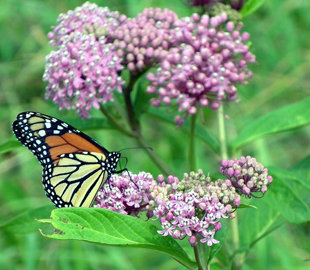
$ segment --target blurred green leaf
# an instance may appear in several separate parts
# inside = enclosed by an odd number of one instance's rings
[[[5,142],[1,144],[0,145],[0,153],[6,152],[19,147],[23,145],[22,144],[16,140],[12,140]]]
[[[310,179],[310,171],[309,167],[310,161],[310,155],[309,155],[303,159],[296,164],[291,168],[290,167],[290,171],[293,171],[294,173],[299,175],[303,177],[301,179],[305,178]]]
[[[196,268],[196,264],[192,262],[184,251],[172,237],[164,237],[157,233],[158,228],[146,222],[133,217],[121,214],[105,209],[92,208],[88,209],[82,208],[63,208],[52,211],[50,219],[41,219],[40,222],[51,224],[55,229],[54,235],[46,235],[41,232],[44,236],[54,239],[59,239],[63,240],[67,239],[76,240],[80,240],[103,245],[151,249],[165,254],[170,256],[190,269]]]
[[[238,209],[245,208],[252,208],[256,209],[258,208],[254,205],[245,204],[241,204],[238,208]]]
[[[247,0],[244,5],[240,11],[243,17],[244,18],[251,14],[259,8],[265,1],[266,0]]]
[[[268,167],[269,173],[273,178],[273,182],[270,186],[266,195],[265,202],[281,213],[285,219],[291,223],[298,224],[310,221],[310,211],[305,199],[309,200],[310,188],[310,183],[306,179],[302,180],[302,179],[292,172],[273,166]]]
[[[52,210],[56,207],[52,205],[47,205],[42,207],[34,209],[29,210],[13,218],[7,222],[1,225],[0,226],[2,229],[15,233],[21,233],[23,234],[31,232],[37,231],[43,226],[37,222],[36,223],[36,219],[41,219],[48,218],[50,215]]]
[[[285,221],[278,211],[272,208],[263,201],[265,200],[259,200],[252,198],[251,203],[255,204],[256,209],[247,209],[243,211],[242,219],[239,226],[240,242],[240,249],[248,250],[259,240],[270,233],[277,228],[282,225]]]
[[[261,117],[255,121],[246,125],[239,135],[231,144],[232,150],[234,151],[246,144],[253,141],[266,135],[277,133],[294,129],[310,124],[310,97],[300,102],[277,109],[268,114]]]
[[[73,127],[83,131],[86,130],[111,129],[116,129],[110,123],[110,122],[103,118],[91,118],[87,119],[75,118],[65,118],[61,120],[64,121],[73,126]]]

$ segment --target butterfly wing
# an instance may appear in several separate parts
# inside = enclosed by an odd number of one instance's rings
[[[46,194],[57,207],[87,207],[91,206],[97,192],[115,171],[120,155],[118,152],[109,152],[92,139],[83,133],[64,122],[58,119],[42,114],[34,112],[23,112],[17,116],[17,120],[13,124],[13,131],[18,140],[30,150],[37,157],[43,168],[43,177],[42,181]]]

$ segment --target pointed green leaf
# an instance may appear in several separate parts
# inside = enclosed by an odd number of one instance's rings
[[[231,146],[234,151],[246,144],[267,135],[277,133],[294,129],[310,124],[310,97],[298,103],[283,107],[272,112],[264,116],[245,126],[245,127],[240,134],[231,144]]]
[[[310,171],[309,167],[310,161],[310,155],[304,158],[304,159],[300,161],[291,168],[290,171],[293,171],[294,173],[299,175],[303,177],[299,179],[310,179]]]
[[[250,203],[255,204],[257,209],[247,209],[243,210],[241,222],[239,226],[240,244],[240,249],[245,251],[252,247],[256,242],[273,231],[275,229],[282,225],[285,221],[277,210],[274,209],[264,202],[266,198],[261,199],[251,199]]]
[[[69,118],[61,119],[76,128],[83,131],[88,130],[107,129],[113,129],[114,127],[106,119],[97,117],[98,118],[93,117],[93,118],[86,119],[76,118]]]
[[[36,219],[41,219],[48,218],[50,215],[52,210],[56,207],[52,205],[48,205],[35,209],[31,209],[13,218],[0,226],[0,228],[1,228],[14,233],[27,233],[31,232],[38,231],[39,228],[42,227],[37,221],[36,223]]]
[[[22,146],[22,144],[16,140],[12,140],[5,142],[1,144],[0,145],[0,153],[6,152],[11,150]]]
[[[244,18],[252,13],[260,7],[265,1],[266,0],[247,0],[244,5],[240,11],[243,17]]]
[[[196,264],[192,262],[184,251],[172,237],[164,237],[157,232],[158,228],[144,221],[138,219],[134,217],[121,214],[106,209],[92,208],[88,209],[82,208],[63,208],[52,211],[50,219],[38,220],[43,223],[50,223],[55,229],[54,234],[44,236],[54,239],[64,239],[80,240],[103,245],[118,246],[149,249],[164,253],[170,256],[190,269],[196,268]]]
[[[268,167],[269,174],[273,176],[273,182],[270,186],[264,198],[266,203],[267,203],[282,214],[285,219],[291,223],[298,224],[310,221],[310,211],[307,202],[309,199],[310,189],[310,185],[309,181],[305,180],[301,180],[301,178],[292,172],[285,170],[279,168],[274,166],[272,167]]]

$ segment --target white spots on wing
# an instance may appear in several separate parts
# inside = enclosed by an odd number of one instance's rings
[[[40,137],[42,137],[46,136],[46,131],[44,130],[40,130],[38,133]]]

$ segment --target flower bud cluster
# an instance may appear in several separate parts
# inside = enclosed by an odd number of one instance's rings
[[[237,190],[239,194],[243,194],[249,198],[252,197],[257,197],[253,193],[260,193],[264,194],[267,192],[268,186],[272,183],[273,179],[268,173],[268,169],[267,169],[254,158],[249,156],[245,157],[241,157],[240,159],[226,160],[222,160],[220,169],[220,173],[227,177],[226,181],[230,181],[233,187]]]
[[[121,93],[121,86],[124,82],[119,75],[118,72],[123,69],[120,59],[105,35],[107,31],[110,31],[120,23],[124,22],[126,18],[114,12],[110,12],[107,8],[100,8],[96,5],[87,2],[82,6],[70,11],[66,14],[61,14],[58,19],[59,25],[48,35],[52,45],[57,47],[46,57],[46,65],[43,80],[48,82],[46,89],[46,99],[51,98],[54,103],[60,104],[60,108],[73,109],[83,117],[89,117],[88,111],[92,107],[99,108],[99,102],[105,103],[113,100],[112,92],[116,89]]]
[[[247,84],[246,79],[251,77],[252,73],[247,69],[248,63],[255,63],[255,56],[249,52],[249,47],[245,44],[249,38],[249,34],[245,32],[241,34],[242,24],[235,25],[233,22],[227,22],[227,16],[225,12],[220,15],[211,18],[207,15],[200,16],[194,13],[190,18],[184,18],[177,20],[174,24],[173,39],[175,44],[168,52],[155,74],[151,73],[147,74],[147,78],[151,83],[147,89],[148,93],[155,94],[158,96],[151,100],[153,106],[158,107],[162,105],[176,107],[179,114],[175,119],[178,125],[182,125],[187,115],[197,114],[197,107],[208,107],[215,110],[219,108],[220,102],[237,99],[237,90],[236,85],[241,84]]]
[[[234,218],[233,208],[240,206],[240,195],[236,194],[235,190],[229,182],[229,180],[224,181],[219,179],[214,182],[203,174],[201,169],[196,173],[184,174],[184,178],[180,181],[177,177],[169,176],[166,181],[162,175],[157,176],[157,182],[153,178],[151,174],[142,172],[137,175],[131,173],[123,172],[121,176],[114,175],[110,178],[108,183],[99,191],[95,199],[97,203],[94,207],[106,208],[124,214],[129,214],[137,216],[140,212],[147,211],[147,218],[154,216],[159,219],[163,230],[158,232],[164,236],[170,235],[177,239],[185,238],[190,235],[189,242],[193,245],[197,243],[197,237],[199,237],[201,242],[211,245],[219,242],[213,238],[215,233],[221,229],[220,218]]]
[[[74,38],[74,33],[79,32],[86,35],[94,35],[97,39],[101,37],[107,37],[107,34],[117,28],[122,23],[126,22],[127,18],[125,15],[121,15],[117,12],[112,12],[106,7],[100,7],[93,3],[87,2],[81,6],[74,9],[73,11],[71,10],[64,14],[60,14],[57,20],[58,24],[57,26],[53,27],[53,31],[48,34],[48,38],[50,39],[50,46],[59,46],[66,43]]]
[[[158,189],[158,185],[151,174],[145,172],[141,172],[137,175],[129,172],[123,172],[122,175],[113,175],[108,181],[101,189],[98,193],[95,199],[97,203],[95,207],[103,208],[107,209],[127,215],[133,215],[137,216],[140,212],[149,210],[149,204],[153,204],[151,192]],[[152,212],[146,214],[152,216]]]
[[[154,215],[159,218],[163,229],[160,233],[165,236],[170,235],[177,239],[190,235],[189,242],[193,245],[197,244],[197,236],[201,242],[206,243],[210,246],[219,242],[213,238],[215,233],[221,229],[220,218],[234,218],[233,207],[238,207],[240,204],[240,197],[230,183],[219,179],[214,182],[203,174],[202,170],[198,170],[197,174],[193,172],[189,174],[185,173],[183,178],[180,182],[177,178],[169,176],[167,179],[167,189],[168,187],[167,197],[157,196],[155,200],[157,206],[154,210]]]
[[[128,20],[120,25],[115,31],[111,31],[110,35],[113,41],[113,44],[117,51],[119,57],[123,59],[122,63],[126,68],[132,72],[134,72],[148,68],[153,66],[166,56],[168,50],[172,45],[172,41],[171,32],[173,28],[173,24],[178,18],[174,12],[167,9],[162,10],[159,8],[146,8],[134,18]]]

